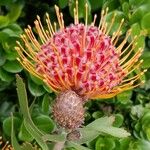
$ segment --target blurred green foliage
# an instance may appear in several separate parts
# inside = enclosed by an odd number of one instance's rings
[[[15,49],[16,41],[20,40],[20,35],[29,23],[33,27],[34,27],[33,23],[37,14],[44,20],[45,16],[45,12],[49,12],[52,22],[57,21],[54,9],[55,4],[60,7],[64,15],[66,25],[69,25],[73,20],[73,9],[75,5],[75,1],[73,0],[28,0],[0,0],[0,133],[5,139],[9,139],[11,134],[11,127],[12,117],[10,117],[11,112],[13,112],[13,120],[15,128],[16,137],[18,141],[32,142],[34,138],[34,133],[30,132],[26,129],[28,126],[23,117],[18,102],[15,80],[15,74],[18,73],[23,77],[27,87],[28,100],[30,105],[29,112],[30,110],[31,117],[36,127],[43,132],[48,134],[54,131],[56,126],[54,122],[51,118],[51,105],[56,95],[38,79],[26,72],[18,62],[16,59],[18,55]],[[85,144],[89,149],[102,150],[106,149],[109,150],[150,150],[150,11],[150,0],[79,0],[79,17],[81,21],[84,21],[85,13],[84,5],[86,1],[90,9],[89,12],[89,22],[91,21],[95,13],[98,14],[98,21],[100,18],[100,13],[102,9],[108,7],[109,11],[107,17],[108,25],[111,21],[113,13],[117,13],[117,19],[111,31],[111,34],[117,28],[122,18],[124,18],[125,22],[122,31],[122,38],[130,27],[132,30],[131,38],[141,33],[141,35],[136,39],[138,43],[135,51],[140,47],[144,47],[144,51],[142,57],[144,61],[141,69],[148,69],[143,78],[146,81],[144,85],[138,88],[122,93],[111,99],[107,100],[101,100],[91,101],[86,104],[87,111],[85,125],[89,125],[93,121],[99,119],[100,117],[113,115],[116,119],[113,123],[113,127],[122,127],[126,129],[132,134],[129,138],[119,139],[106,134],[104,135],[100,135]],[[25,143],[24,148],[28,147],[32,147],[29,143]],[[65,148],[70,150],[73,148]]]

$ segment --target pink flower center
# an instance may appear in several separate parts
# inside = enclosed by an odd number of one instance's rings
[[[87,27],[83,24],[79,24],[75,25],[73,24],[63,30],[57,31],[50,40],[45,44],[41,46],[41,49],[38,54],[38,59],[43,63],[45,67],[41,67],[41,65],[37,64],[37,71],[41,73],[45,73],[52,79],[53,84],[58,84],[64,86],[62,82],[66,83],[66,86],[69,85],[69,88],[78,92],[81,94],[89,93],[91,91],[95,90],[95,92],[108,93],[113,87],[117,85],[122,81],[123,77],[123,71],[119,64],[119,54],[117,54],[109,36],[103,34],[97,27],[93,26],[87,26]]]

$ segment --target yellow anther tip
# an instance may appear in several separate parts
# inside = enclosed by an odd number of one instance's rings
[[[139,43],[135,42],[134,45],[135,46]]]
[[[135,39],[139,36],[135,35],[134,38]]]
[[[95,13],[94,18],[97,18],[97,14],[96,15]]]
[[[128,84],[133,85],[134,81],[132,81]]]
[[[39,15],[37,15],[37,19],[40,19]]]
[[[24,30],[27,34],[27,29],[25,29]]]
[[[143,60],[140,60],[140,64],[141,63],[145,60],[141,59]]]
[[[19,36],[21,37],[22,38],[23,38],[23,34]]]
[[[15,42],[19,45],[21,43],[18,41]]]
[[[118,91],[121,91],[121,88],[117,88]]]
[[[58,10],[59,10],[59,7],[56,5],[54,5],[55,9]]]
[[[20,61],[20,58],[17,57],[16,59],[19,61]]]
[[[18,49],[18,47],[16,46],[13,48]]]
[[[129,28],[128,33],[131,33],[132,31],[132,29],[130,29]]]
[[[46,74],[44,74],[43,77],[46,78]]]
[[[125,19],[123,18],[121,21],[121,23],[123,23]]]
[[[85,7],[88,7],[88,4],[86,2]]]
[[[47,80],[45,79],[43,79],[43,82],[47,83]]]
[[[35,20],[34,23],[35,25],[38,24],[38,20]]]
[[[114,13],[114,17],[116,17],[117,13],[115,11]]]
[[[103,16],[105,12],[103,9],[101,13]]]
[[[26,26],[30,29],[31,29],[31,26],[29,25]]]

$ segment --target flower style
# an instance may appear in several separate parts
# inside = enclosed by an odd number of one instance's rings
[[[122,19],[118,28],[111,37],[109,35],[115,21],[116,15],[113,16],[111,22],[108,27],[106,17],[109,9],[102,10],[100,23],[97,27],[95,23],[97,16],[95,15],[92,23],[88,25],[88,6],[86,3],[85,8],[86,13],[85,18],[85,24],[79,22],[78,9],[78,1],[76,1],[76,6],[74,10],[74,23],[67,27],[65,27],[63,18],[63,14],[59,11],[59,7],[55,6],[57,18],[58,20],[59,30],[56,23],[52,24],[50,20],[49,14],[46,13],[46,23],[48,27],[44,28],[40,20],[40,16],[37,16],[37,20],[35,22],[35,27],[39,37],[39,42],[33,33],[30,26],[25,30],[25,34],[21,35],[22,40],[24,44],[17,42],[18,46],[16,49],[19,55],[18,61],[22,64],[22,66],[32,74],[37,77],[44,81],[55,93],[64,92],[69,90],[73,91],[78,95],[87,99],[110,98],[124,91],[131,89],[140,85],[143,81],[141,83],[140,79],[146,70],[136,75],[128,77],[134,71],[139,69],[141,64],[143,60],[138,61],[144,49],[140,48],[135,52],[136,42],[137,36],[134,37],[132,41],[128,44],[128,40],[131,34],[131,30],[128,31],[123,41],[120,44],[118,41],[121,34],[121,28],[123,25],[124,19]],[[60,113],[61,118],[62,113]]]

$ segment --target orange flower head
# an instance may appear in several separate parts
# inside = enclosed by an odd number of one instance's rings
[[[138,61],[142,53],[142,47],[134,53],[134,49],[136,46],[136,37],[128,44],[128,39],[131,33],[131,30],[128,31],[123,41],[119,44],[118,40],[121,34],[121,28],[123,24],[124,20],[123,18],[118,28],[111,37],[109,35],[110,31],[114,23],[116,15],[114,15],[111,22],[108,27],[106,20],[108,9],[102,11],[101,16],[101,20],[98,26],[95,26],[96,14],[92,23],[88,25],[88,4],[85,5],[86,15],[85,24],[79,22],[78,11],[78,1],[76,1],[76,7],[74,10],[74,24],[65,27],[63,18],[63,14],[59,11],[59,7],[55,6],[58,22],[60,29],[57,29],[57,23],[51,24],[50,18],[48,14],[46,14],[46,19],[47,27],[45,30],[40,20],[39,16],[37,16],[37,20],[35,22],[35,27],[39,36],[40,41],[38,41],[32,31],[30,26],[25,30],[25,34],[20,36],[25,44],[23,45],[18,42],[18,46],[16,49],[20,57],[18,59],[24,68],[28,70],[32,74],[43,80],[52,90],[56,92],[60,92],[70,90],[75,91],[79,96],[85,97],[89,99],[104,98],[110,98],[114,96],[123,91],[131,89],[141,84],[140,78],[146,70],[136,75],[129,78],[128,77],[133,71],[138,70],[143,60]]]

